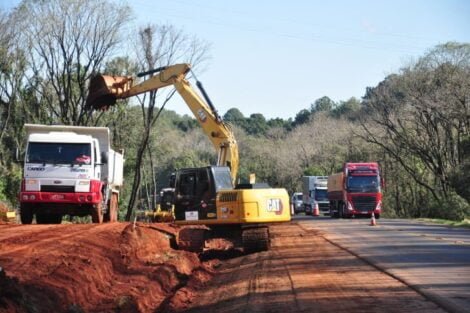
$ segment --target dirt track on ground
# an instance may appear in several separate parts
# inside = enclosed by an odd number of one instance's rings
[[[200,290],[192,304],[180,312],[283,312],[444,312],[433,303],[428,301],[408,287],[327,241],[318,232],[304,230],[296,224],[274,226],[270,228],[273,239],[271,251],[249,255],[230,260],[221,266],[217,275],[206,288]]]
[[[4,269],[0,273],[0,312],[287,312],[442,312],[437,306],[398,281],[381,272],[324,239],[320,233],[303,229],[295,223],[271,226],[272,249],[268,252],[240,256],[240,251],[226,250],[227,245],[216,241],[211,244],[219,250],[209,250],[201,255],[173,249],[169,237],[178,232],[178,228],[165,224],[142,224],[112,223],[99,225],[0,225],[0,266]],[[219,260],[234,257],[224,261]]]

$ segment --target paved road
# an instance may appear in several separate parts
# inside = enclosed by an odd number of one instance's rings
[[[340,220],[327,217],[317,217],[297,216],[293,218],[302,226],[308,229],[320,230],[328,240],[355,254],[360,256],[370,263],[382,269],[440,305],[450,312],[470,312],[470,230],[428,224],[401,219],[380,219],[377,226],[373,227],[369,225],[370,219],[358,219]]]

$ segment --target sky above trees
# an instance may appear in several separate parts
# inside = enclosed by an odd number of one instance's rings
[[[136,0],[127,2],[134,12],[136,30],[129,28],[129,44],[133,45],[133,35],[137,37],[137,27],[147,23],[170,24],[211,44],[211,58],[205,70],[196,73],[205,86],[214,103],[222,114],[235,107],[246,116],[259,112],[267,118],[292,118],[303,109],[307,109],[319,98],[326,96],[335,101],[347,100],[351,97],[361,98],[365,93],[366,87],[374,86],[389,74],[396,72],[405,64],[417,58],[436,45],[450,41],[470,42],[470,2],[463,0],[437,1],[340,1],[238,1],[224,2],[209,0],[148,1]],[[189,108],[176,96],[166,108],[175,110],[181,114],[190,114]],[[0,0],[0,8],[10,8],[18,4],[17,0]]]

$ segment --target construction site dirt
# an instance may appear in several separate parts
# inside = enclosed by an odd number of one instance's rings
[[[224,240],[207,241],[205,251],[200,254],[179,250],[171,242],[181,228],[169,224],[111,223],[106,224],[21,225],[0,224],[0,312],[284,312],[443,312],[439,307],[402,283],[324,239],[319,231],[304,229],[295,223],[286,223],[271,226],[271,250],[247,255]]]

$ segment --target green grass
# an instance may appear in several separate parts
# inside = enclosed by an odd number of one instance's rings
[[[457,227],[470,228],[470,219],[465,219],[461,221],[454,221],[442,219],[441,219],[421,218],[417,220],[430,223],[434,223],[448,226]]]

